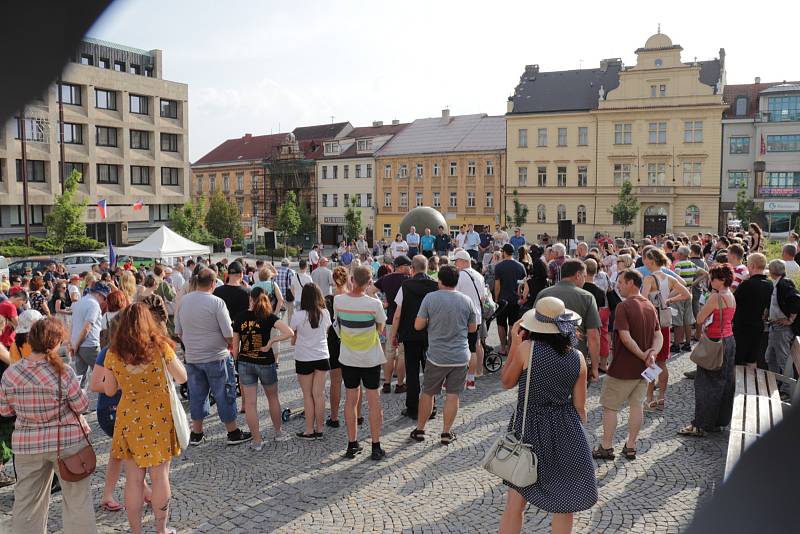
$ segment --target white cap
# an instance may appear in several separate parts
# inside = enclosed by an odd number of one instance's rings
[[[18,333],[28,333],[33,325],[35,323],[43,318],[43,316],[40,312],[35,310],[29,309],[20,314],[18,318],[18,323],[15,332]]]
[[[471,262],[472,258],[466,250],[461,249],[461,250],[456,251],[454,255],[454,260],[463,260]]]

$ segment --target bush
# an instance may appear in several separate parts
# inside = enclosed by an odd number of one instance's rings
[[[37,249],[23,245],[12,244],[8,245],[4,244],[0,246],[0,255],[9,258],[25,258],[38,255]]]
[[[105,248],[105,244],[92,238],[83,235],[82,237],[70,238],[65,242],[64,252],[78,252],[98,250]]]
[[[0,245],[0,255],[7,257],[18,257],[22,258],[34,256],[52,256],[60,254],[63,251],[53,241],[48,238],[44,238],[31,236],[31,245],[29,248],[25,243],[24,238],[13,238],[5,240]],[[88,237],[84,236],[79,238],[71,238],[65,244],[64,253],[90,251],[101,249],[105,247],[103,243]]]
[[[284,249],[281,247],[277,249],[266,249],[264,246],[260,245],[256,247],[256,252],[258,256],[264,256],[278,258],[284,258]],[[298,252],[298,247],[289,246],[287,249],[286,256],[291,257],[297,256]]]

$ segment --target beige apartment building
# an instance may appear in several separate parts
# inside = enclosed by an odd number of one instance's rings
[[[86,37],[63,72],[60,93],[63,106],[65,169],[68,176],[74,168],[83,174],[78,193],[89,200],[85,218],[90,236],[105,241],[107,227],[114,243],[136,242],[168,220],[170,212],[189,198],[188,125],[188,85],[162,79],[162,51],[146,51]],[[54,83],[41,98],[32,100],[25,108],[26,158],[30,208],[29,219],[32,235],[45,233],[44,220],[60,190],[59,86]],[[24,234],[24,220],[20,123],[17,117],[0,127],[0,239]],[[95,204],[104,199],[108,207],[108,218],[102,222]],[[145,207],[137,211],[132,207],[140,201]]]
[[[725,81],[724,48],[719,58],[708,61],[682,61],[680,45],[674,45],[668,36],[657,32],[636,53],[636,65],[624,66],[620,58],[603,60],[599,68],[541,73],[538,65],[528,65],[508,102],[507,123],[508,183],[507,198],[516,190],[530,211],[524,230],[530,240],[545,233],[558,235],[558,221],[571,220],[578,240],[591,240],[599,232],[622,235],[623,229],[609,212],[624,181],[630,181],[641,208],[634,224],[626,230],[636,237],[671,232],[716,231],[720,196],[720,160],[722,92]]]

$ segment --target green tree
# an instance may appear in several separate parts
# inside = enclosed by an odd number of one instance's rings
[[[608,211],[612,214],[615,224],[620,224],[623,228],[623,233],[633,224],[640,208],[638,200],[633,193],[633,186],[629,180],[624,181],[620,190],[617,203],[611,206]]]
[[[80,171],[74,170],[66,179],[63,195],[57,195],[53,208],[45,220],[48,236],[53,243],[63,252],[68,241],[86,238],[86,224],[82,221],[88,203],[87,199],[78,200],[74,197],[81,177]]]
[[[348,207],[345,213],[345,236],[348,241],[357,239],[362,234],[363,230],[362,212],[360,208],[357,207],[355,198],[352,198]]]
[[[735,211],[737,218],[741,221],[742,227],[746,227],[755,217],[760,211],[752,198],[750,198],[744,185],[742,185],[737,192],[737,199],[735,205]]]
[[[230,238],[235,242],[241,242],[243,237],[241,215],[237,207],[233,204],[227,201],[225,197],[221,191],[217,191],[211,198],[208,210],[205,215],[205,227],[211,235],[219,239]]]
[[[278,212],[277,223],[277,230],[282,233],[284,245],[284,254],[286,254],[288,237],[297,233],[301,224],[301,219],[297,203],[297,198],[294,192],[290,190],[287,194],[285,203],[281,206]]]
[[[209,235],[204,225],[206,208],[205,205],[205,198],[201,196],[195,202],[191,200],[178,209],[172,212],[169,219],[170,227],[177,233],[188,239],[198,242],[207,240]]]
[[[511,219],[512,225],[516,227],[521,227],[525,225],[527,221],[527,217],[529,210],[527,205],[520,202],[518,192],[515,188],[512,194],[513,212]]]
[[[316,234],[316,221],[309,211],[308,206],[304,203],[299,203],[298,208],[298,213],[300,217],[300,226],[298,230],[300,234]]]

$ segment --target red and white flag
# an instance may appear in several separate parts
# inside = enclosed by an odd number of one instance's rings
[[[133,210],[135,211],[141,211],[144,205],[142,200],[137,200],[133,205]]]
[[[105,220],[108,216],[108,212],[107,203],[105,199],[98,201],[97,205],[99,212],[99,213],[101,220]]]

